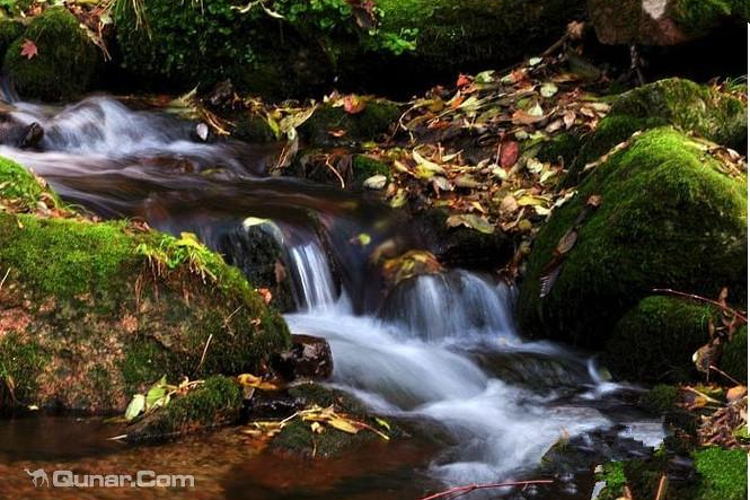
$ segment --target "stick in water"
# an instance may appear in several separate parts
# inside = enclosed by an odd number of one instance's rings
[[[449,495],[455,495],[450,498],[452,498],[472,492],[477,490],[496,489],[515,486],[527,486],[533,484],[548,484],[553,482],[553,480],[531,480],[527,481],[509,482],[498,483],[474,484],[451,488],[451,489],[430,495],[419,500],[434,500],[445,497]]]

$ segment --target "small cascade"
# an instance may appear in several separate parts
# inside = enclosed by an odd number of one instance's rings
[[[326,254],[317,239],[288,248],[288,257],[293,269],[295,288],[295,297],[299,310],[313,310],[326,311],[334,307],[338,297],[335,284]]]
[[[408,337],[416,337],[428,341],[449,340],[459,338],[464,340],[468,337],[490,339],[496,343],[501,337],[507,340],[518,340],[510,311],[513,299],[513,290],[503,284],[493,285],[477,275],[463,270],[458,270],[440,274],[420,276],[399,285],[389,296],[380,313],[384,320],[400,324],[403,331],[408,333]]]

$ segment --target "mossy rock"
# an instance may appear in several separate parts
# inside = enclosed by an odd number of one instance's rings
[[[47,188],[45,183],[20,165],[0,156],[0,197],[6,204],[25,211],[35,209],[40,202],[47,202],[55,206],[62,205],[59,199],[52,191]]]
[[[700,485],[692,498],[699,500],[744,500],[748,497],[747,478],[747,452],[741,449],[727,450],[715,447],[698,451],[694,453],[695,466],[701,478]]]
[[[22,35],[25,29],[24,24],[19,21],[12,19],[0,19],[0,56],[4,56],[11,44]]]
[[[313,114],[299,129],[301,138],[311,146],[326,147],[363,142],[374,141],[389,131],[390,127],[399,119],[401,113],[399,107],[395,103],[385,100],[367,99],[365,107],[361,112],[354,114],[347,113],[343,107],[336,107],[329,105],[324,105],[317,109]],[[329,132],[337,132],[343,130],[344,134],[340,137],[336,137]]]
[[[587,163],[593,162],[607,153],[615,146],[631,137],[633,133],[667,125],[671,125],[686,132],[691,132],[717,143],[742,152],[747,151],[747,106],[735,97],[712,88],[679,78],[671,78],[649,84],[622,94],[614,102],[609,114],[599,124],[596,130],[584,143],[564,182],[566,186],[576,185],[581,179],[581,171]]]
[[[243,391],[235,379],[219,376],[211,376],[202,385],[183,396],[172,397],[168,404],[139,419],[127,430],[127,440],[131,442],[161,441],[237,423],[239,422],[243,405]]]
[[[25,32],[10,45],[4,60],[5,69],[22,98],[52,101],[74,98],[88,90],[96,77],[101,58],[96,47],[91,41],[77,19],[63,6],[49,9],[32,20]],[[38,50],[38,55],[30,59],[21,55],[22,45],[25,39],[33,40]]]
[[[376,434],[368,430],[362,430],[355,434],[349,434],[326,425],[323,434],[314,434],[311,429],[310,422],[305,422],[300,419],[294,419],[272,442],[272,448],[277,451],[310,457],[331,458],[339,455],[358,446],[381,438]],[[389,431],[376,421],[374,416],[369,414],[361,404],[346,393],[316,384],[303,384],[289,389],[290,396],[297,398],[307,407],[315,405],[324,409],[332,405],[337,413],[344,414],[356,420],[367,424],[391,436],[398,436],[401,432],[394,424]]]
[[[746,176],[707,154],[705,146],[670,128],[658,128],[640,135],[625,149],[614,154],[581,184],[575,197],[554,212],[535,240],[521,289],[518,311],[519,322],[526,334],[569,341],[582,346],[601,348],[606,344],[621,317],[656,288],[668,288],[715,298],[725,285],[730,291],[730,302],[743,303],[746,291],[747,213]],[[576,227],[578,236],[573,247],[560,258],[553,255],[562,238]],[[541,299],[541,278],[555,268],[560,272],[547,295]],[[589,206],[590,196],[599,196],[599,208]]]
[[[747,326],[743,325],[735,333],[732,341],[724,344],[719,366],[722,370],[737,380],[746,384],[748,380],[747,375],[748,356],[747,337]]]
[[[265,143],[277,140],[273,130],[262,116],[254,114],[250,114],[239,118],[236,126],[232,134],[233,137],[250,143]]]
[[[367,155],[359,154],[354,156],[352,163],[353,177],[353,181],[357,187],[362,187],[364,182],[369,178],[378,175],[384,176],[386,179],[390,179],[391,175],[389,166],[380,160]]]
[[[280,314],[269,309],[237,269],[226,265],[221,258],[190,239],[181,239],[129,226],[125,221],[93,222],[72,215],[68,218],[41,218],[35,214],[2,212],[0,216],[0,267],[9,271],[0,296],[4,307],[0,315],[0,375],[6,387],[15,387],[0,400],[0,406],[30,405],[88,410],[93,412],[122,411],[131,397],[165,375],[170,380],[257,371],[272,354],[290,346],[290,334]],[[0,185],[7,181],[0,174]]]
[[[666,296],[652,296],[644,299],[618,322],[611,337],[606,346],[606,364],[617,378],[653,382],[682,382],[692,380],[700,375],[694,367],[692,360],[693,352],[709,342],[709,323],[720,324],[720,311],[713,306],[691,302],[678,298]]]

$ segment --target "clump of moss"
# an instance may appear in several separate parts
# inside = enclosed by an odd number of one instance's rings
[[[252,143],[260,143],[271,142],[276,140],[275,134],[264,118],[258,115],[249,115],[241,118],[238,123],[233,132],[233,136],[241,140]]]
[[[5,67],[21,96],[26,98],[52,101],[71,98],[85,92],[93,82],[100,62],[96,47],[80,27],[77,19],[65,7],[55,7],[34,18],[24,33],[11,44],[5,56]],[[30,59],[22,55],[22,45],[25,39],[33,40],[38,50],[38,54]]]
[[[36,342],[26,337],[20,332],[11,332],[0,336],[0,407],[13,405],[20,402],[21,404],[31,402],[38,388],[36,378],[41,371],[47,360],[45,355]]]
[[[733,16],[745,22],[750,21],[750,7],[745,0],[676,0],[668,3],[668,14],[687,33],[693,36],[699,36],[707,33],[718,26],[723,21]]]
[[[747,383],[747,363],[748,357],[747,334],[747,326],[744,325],[736,331],[731,342],[725,343],[723,347],[723,351],[720,362],[720,368],[725,372],[737,380],[741,382]]]
[[[714,324],[719,324],[719,311],[712,306],[689,302],[678,298],[665,296],[652,296],[644,299],[618,322],[606,347],[607,365],[615,376],[625,379],[644,381],[681,382],[690,380],[698,374],[692,363],[692,356],[695,351],[710,340],[709,333],[709,323],[713,318]]]
[[[629,147],[615,154],[599,167],[580,185],[577,195],[568,203],[555,211],[534,242],[519,300],[519,322],[527,334],[557,338],[592,347],[602,347],[609,338],[617,321],[655,288],[670,288],[712,297],[726,285],[731,291],[730,301],[741,301],[746,292],[747,210],[744,173],[735,178],[723,172],[724,166],[706,154],[701,145],[669,127],[649,131],[634,139]],[[572,229],[583,212],[575,246],[562,257],[560,272],[548,295],[540,299],[540,281],[553,259],[553,253],[562,237]],[[600,196],[599,208],[586,207],[592,195]]]
[[[388,131],[390,126],[396,122],[400,116],[399,107],[393,102],[381,100],[366,100],[366,106],[361,112],[354,114],[347,113],[343,107],[335,107],[328,105],[324,105],[317,109],[314,113],[300,128],[300,136],[312,146],[333,146],[347,143],[372,141]],[[336,137],[330,133],[340,130],[346,131],[342,137]]]
[[[17,209],[26,210],[32,210],[36,208],[38,202],[44,199],[51,201],[55,205],[60,205],[59,201],[55,195],[47,188],[45,184],[23,167],[16,163],[8,159],[0,157],[0,197]]]
[[[234,379],[218,376],[214,376],[205,380],[203,384],[185,395],[172,398],[169,404],[151,413],[135,423],[132,430],[128,432],[128,441],[159,441],[177,437],[187,434],[233,424],[239,421],[243,402],[243,397],[241,387]]]
[[[741,449],[727,450],[715,447],[694,452],[695,466],[701,477],[700,484],[694,498],[701,500],[745,500],[748,494],[747,481],[747,453]]]
[[[679,389],[677,386],[661,384],[652,388],[646,393],[641,396],[639,403],[645,409],[655,414],[664,414],[672,410],[679,397]]]
[[[352,165],[354,173],[354,181],[356,185],[360,186],[369,178],[376,175],[382,175],[390,179],[390,169],[388,165],[381,161],[366,155],[355,155]]]

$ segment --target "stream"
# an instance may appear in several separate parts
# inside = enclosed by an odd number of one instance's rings
[[[37,498],[23,469],[57,464],[101,473],[147,467],[197,474],[195,491],[185,493],[185,498],[310,499],[352,498],[413,499],[455,485],[537,477],[555,478],[555,486],[491,494],[543,499],[590,499],[593,485],[592,475],[560,465],[540,472],[538,468],[544,453],[563,436],[590,452],[607,456],[618,446],[632,453],[658,444],[665,435],[661,422],[649,420],[633,406],[639,388],[607,381],[594,355],[553,343],[526,340],[513,323],[515,289],[486,276],[460,269],[414,279],[383,300],[379,274],[368,262],[368,250],[349,241],[363,232],[371,237],[370,249],[390,240],[402,250],[423,248],[423,243],[404,216],[379,203],[378,199],[288,177],[266,177],[266,166],[273,162],[281,146],[202,141],[195,134],[195,125],[155,111],[133,111],[113,98],[98,96],[61,108],[15,102],[12,114],[19,122],[40,122],[46,133],[38,151],[0,147],[0,154],[18,161],[47,180],[63,199],[105,218],[129,217],[145,220],[154,228],[174,234],[188,230],[241,269],[251,243],[248,221],[267,218],[275,223],[274,237],[284,247],[286,267],[292,272],[296,309],[285,316],[292,332],[324,337],[330,343],[335,364],[331,385],[351,393],[369,407],[406,427],[413,438],[369,445],[328,461],[283,460],[248,448],[231,429],[162,446],[134,448],[105,440],[112,433],[97,419],[41,414],[0,420],[0,477],[14,476],[15,480],[0,480],[0,492],[19,492],[7,498]],[[92,490],[84,492],[55,492],[55,498],[130,498],[128,490]],[[182,492],[138,491],[141,498],[177,498]]]

